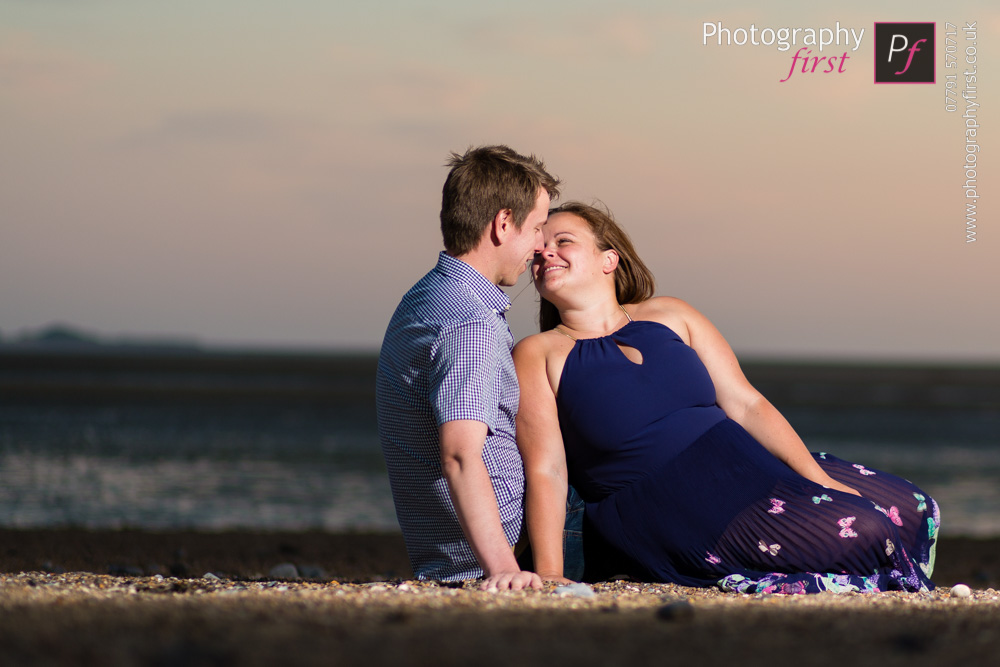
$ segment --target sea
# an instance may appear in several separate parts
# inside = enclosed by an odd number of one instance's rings
[[[374,403],[375,355],[368,353],[315,353],[204,350],[199,348],[89,345],[0,345],[0,526],[11,528],[64,528],[225,531],[229,530],[390,532],[399,530],[378,441]],[[943,535],[1000,538],[1000,367],[779,361],[744,362],[746,376],[781,410],[813,451],[823,451],[910,479],[940,502]]]

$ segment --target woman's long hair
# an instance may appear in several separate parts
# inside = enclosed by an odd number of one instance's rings
[[[639,303],[652,297],[655,291],[655,283],[653,275],[639,257],[627,233],[617,224],[609,210],[574,201],[570,201],[550,210],[549,215],[560,213],[572,213],[587,222],[595,238],[597,247],[602,251],[612,249],[616,251],[619,257],[619,262],[614,272],[616,297],[619,304],[630,304]],[[542,332],[551,330],[562,322],[557,308],[545,299],[540,297],[539,325]]]

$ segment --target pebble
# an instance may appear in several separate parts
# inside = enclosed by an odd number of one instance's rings
[[[685,600],[679,600],[665,605],[659,608],[656,613],[657,617],[662,620],[673,621],[691,619],[694,615],[694,609],[693,605]]]
[[[951,589],[951,595],[955,597],[963,598],[967,598],[971,596],[971,591],[970,587],[964,584],[955,584]]]
[[[208,572],[203,575],[202,579],[206,580],[215,581],[221,581],[220,577],[210,572]]]
[[[298,579],[300,575],[295,565],[291,563],[282,563],[273,567],[269,572],[269,576],[274,579]]]
[[[66,573],[65,568],[50,561],[47,561],[42,564],[42,570],[47,573],[56,574],[62,574]]]
[[[556,588],[554,593],[562,597],[576,597],[587,598],[594,597],[597,595],[590,586],[584,583],[572,583],[574,584],[563,585]]]
[[[330,578],[327,572],[322,567],[314,565],[301,565],[297,567],[299,577],[307,579],[322,580]]]

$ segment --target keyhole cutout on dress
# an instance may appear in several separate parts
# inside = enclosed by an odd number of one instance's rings
[[[636,348],[620,343],[616,341],[617,346],[625,357],[631,362],[637,365],[643,365],[643,358],[641,352]]]

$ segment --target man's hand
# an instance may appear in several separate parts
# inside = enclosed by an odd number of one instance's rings
[[[442,472],[448,484],[457,517],[470,546],[487,577],[482,590],[520,590],[526,587],[541,588],[541,580],[536,574],[521,571],[503,530],[495,493],[482,454],[487,434],[487,424],[472,420],[457,420],[444,423],[440,428]]]
[[[501,572],[490,576],[484,579],[480,586],[480,590],[486,591],[509,590],[520,590],[527,588],[540,589],[542,586],[542,578],[537,574],[526,571],[512,571],[510,572]]]

